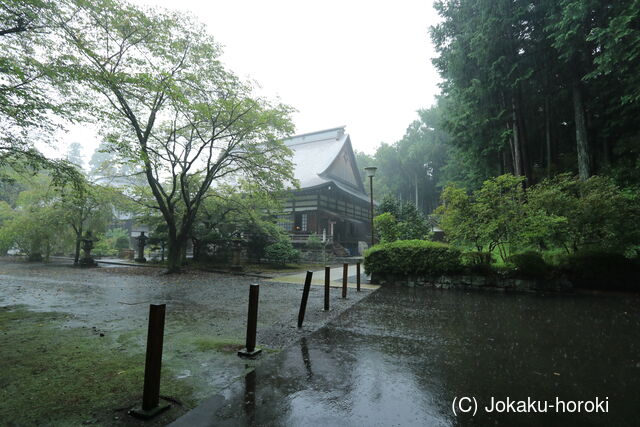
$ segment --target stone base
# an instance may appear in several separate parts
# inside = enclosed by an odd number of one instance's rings
[[[233,265],[230,267],[230,271],[239,272],[244,270],[244,267],[240,265]]]
[[[246,348],[242,348],[244,349],[238,351],[238,356],[245,358],[254,358],[259,355],[262,351],[263,350],[259,348],[255,348],[253,351],[249,352]]]
[[[147,420],[152,418],[169,409],[172,405],[165,403],[161,403],[157,406],[149,410],[144,410],[140,407],[133,408],[127,413],[136,418]]]
[[[146,263],[147,259],[144,257],[140,258],[135,258],[134,261],[137,262],[142,263]]]

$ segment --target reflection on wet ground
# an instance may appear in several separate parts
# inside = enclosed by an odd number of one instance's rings
[[[640,412],[637,397],[640,393],[640,298],[636,296],[606,295],[536,295],[472,292],[390,287],[381,289],[314,334],[288,349],[268,363],[262,364],[246,377],[177,421],[177,425],[477,425],[636,425]],[[608,413],[558,413],[549,407],[547,413],[487,413],[483,407],[491,406],[492,399],[534,399],[548,402],[608,399]],[[476,416],[452,413],[452,400],[466,396],[476,398],[479,406]]]

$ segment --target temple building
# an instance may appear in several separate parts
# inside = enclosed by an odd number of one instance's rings
[[[284,214],[279,216],[279,225],[291,234],[294,243],[303,243],[310,235],[315,234],[324,241],[332,243],[336,254],[342,256],[353,256],[360,255],[370,242],[370,200],[361,180],[359,170],[349,137],[344,126],[295,136],[283,141],[293,152],[293,161],[295,168],[295,176],[301,187],[297,190],[292,190],[286,200]]]

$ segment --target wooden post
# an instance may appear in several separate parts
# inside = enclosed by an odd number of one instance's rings
[[[324,294],[324,311],[329,311],[330,307],[329,308],[330,292],[330,268],[329,266],[325,266],[325,273]]]
[[[307,271],[305,280],[301,302],[298,319],[298,328],[301,328],[303,323],[308,299],[313,272]]]
[[[356,265],[356,272],[357,288],[357,292],[360,292],[361,290],[360,286],[361,284],[361,277],[360,264],[359,261]]]
[[[254,357],[260,353],[261,353],[261,349],[256,349],[257,316],[258,312],[259,288],[258,283],[250,285],[250,290],[247,325],[246,347],[238,352],[238,355],[242,357]]]
[[[166,304],[156,305],[150,305],[146,356],[142,407],[132,409],[129,414],[139,418],[147,419],[151,418],[169,408],[169,404],[160,405],[159,399],[163,342]]]
[[[346,263],[344,264],[343,265],[343,277],[342,294],[342,298],[346,298],[347,296],[347,290],[348,270],[348,264]]]

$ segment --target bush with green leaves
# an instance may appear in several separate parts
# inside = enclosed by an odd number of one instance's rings
[[[640,222],[640,198],[636,193],[620,190],[610,178],[595,176],[583,181],[569,174],[561,174],[524,190],[522,177],[517,177],[507,174],[485,181],[480,189],[470,194],[463,189],[452,186],[446,188],[442,195],[442,205],[437,211],[440,216],[440,225],[445,232],[448,241],[460,247],[473,247],[478,251],[497,251],[505,263],[513,251],[531,249],[545,250],[562,247],[568,253],[585,248],[625,252],[633,255],[640,242],[640,227],[634,226]]]
[[[561,267],[573,285],[579,288],[596,289],[612,289],[636,291],[640,290],[640,258],[626,258],[624,254],[600,251],[580,251],[566,256]]]
[[[309,250],[313,250],[317,251],[323,249],[325,245],[322,241],[322,240],[316,233],[312,233],[308,238],[306,242],[305,243],[305,247]]]
[[[119,228],[115,228],[107,231],[106,233],[98,235],[98,240],[94,243],[94,247],[91,253],[97,256],[117,256],[120,250],[129,248],[130,243],[129,234],[125,229]]]
[[[378,209],[379,214],[374,219],[374,229],[380,242],[391,242],[397,240],[425,239],[429,237],[431,229],[426,218],[416,207],[413,203],[409,202],[401,203],[393,198],[386,196]]]
[[[621,190],[609,177],[593,176],[583,181],[569,174],[561,174],[550,179],[546,179],[528,191],[528,211],[538,211],[549,217],[562,218],[556,225],[547,229],[545,234],[541,233],[540,238],[547,246],[564,248],[568,253],[584,250],[597,250],[609,252],[621,252],[632,251],[640,242],[640,229],[637,225],[640,221],[640,198],[636,192]]]
[[[401,276],[421,276],[432,277],[460,272],[462,268],[459,250],[446,244],[422,240],[401,240],[393,242],[378,244],[369,249],[365,252],[364,265],[365,271],[369,274],[375,274]]]
[[[291,242],[287,237],[267,246],[264,251],[265,257],[268,262],[279,266],[283,266],[290,263],[295,263],[299,261],[300,257],[299,251],[294,248]]]
[[[392,242],[398,240],[398,222],[393,213],[385,212],[375,217],[374,218],[374,229],[377,236],[378,241],[382,243]]]
[[[514,266],[515,270],[513,271],[514,275],[520,277],[539,278],[547,276],[551,272],[551,268],[545,261],[539,252],[531,251],[526,251],[526,252],[515,254],[508,258],[508,262]]]

